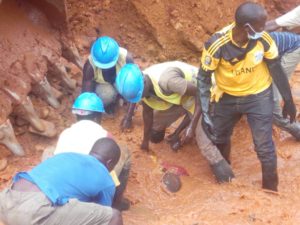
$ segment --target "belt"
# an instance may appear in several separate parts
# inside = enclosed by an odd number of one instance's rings
[[[31,182],[25,179],[22,178],[13,184],[11,189],[16,191],[25,192],[41,192],[41,191],[38,186],[37,186]]]

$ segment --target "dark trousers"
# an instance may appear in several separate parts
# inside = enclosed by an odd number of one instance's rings
[[[275,187],[268,189],[277,189],[277,158],[274,144],[272,138],[272,129],[273,95],[271,86],[269,88],[257,94],[240,97],[224,94],[218,103],[213,103],[211,112],[214,125],[216,138],[215,143],[220,150],[225,159],[230,162],[229,160],[230,148],[230,139],[235,125],[240,119],[242,115],[246,115],[249,126],[250,126],[256,153],[262,165],[263,174],[263,187],[267,188],[268,185],[264,185],[271,176]]]

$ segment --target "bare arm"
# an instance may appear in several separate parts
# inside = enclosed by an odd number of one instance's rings
[[[144,133],[143,140],[141,145],[141,149],[148,150],[149,148],[149,143],[151,135],[151,132],[153,124],[153,109],[148,106],[148,105],[143,102],[143,113],[144,129]]]
[[[126,114],[122,120],[121,125],[121,129],[123,132],[126,128],[127,129],[131,128],[132,124],[132,119],[136,105],[136,103],[130,103]]]
[[[87,60],[84,65],[83,71],[82,88],[81,92],[94,92],[95,90],[96,85],[94,79],[94,71],[92,66],[88,60]]]

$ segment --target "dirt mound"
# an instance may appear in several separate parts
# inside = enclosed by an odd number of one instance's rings
[[[147,61],[163,61],[173,59],[178,59],[192,63],[198,64],[200,53],[202,49],[203,43],[214,32],[232,21],[234,12],[236,8],[244,0],[232,1],[203,1],[191,0],[187,1],[171,0],[167,1],[155,0],[150,1],[142,0],[115,1],[109,0],[100,1],[92,0],[85,2],[72,0],[67,0],[67,6],[69,18],[69,28],[73,33],[80,49],[85,50],[84,53],[88,53],[92,41],[99,35],[109,35],[115,38],[124,46],[134,53],[135,56]],[[277,0],[258,1],[262,3],[267,7],[271,17],[278,15],[300,3],[300,0],[279,1]]]

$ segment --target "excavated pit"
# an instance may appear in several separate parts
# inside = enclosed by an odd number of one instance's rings
[[[0,189],[7,187],[12,177],[17,171],[26,170],[40,162],[40,157],[44,149],[58,141],[53,132],[58,133],[75,121],[70,112],[73,99],[78,95],[80,89],[82,61],[78,55],[78,49],[82,58],[87,57],[91,43],[100,35],[110,35],[117,39],[119,43],[133,53],[136,62],[143,68],[152,63],[174,59],[184,60],[197,66],[203,42],[216,30],[232,21],[232,15],[237,5],[243,1],[228,0],[224,1],[170,0],[166,1],[158,0],[149,1],[143,0],[114,1],[110,0],[64,1],[42,1],[34,0],[26,1],[4,0],[0,5],[0,123],[0,137],[11,126],[15,134],[16,140],[24,150],[25,156],[21,157],[14,156],[5,146],[0,146]],[[261,169],[253,147],[251,136],[246,121],[242,120],[234,131],[232,147],[232,164],[236,179],[233,183],[221,185],[216,183],[207,163],[194,142],[185,146],[177,153],[172,152],[167,143],[151,144],[151,153],[143,153],[139,147],[141,140],[143,127],[140,107],[139,106],[134,119],[134,128],[132,132],[122,133],[118,129],[123,112],[121,109],[116,119],[104,119],[103,126],[112,133],[121,145],[127,145],[132,153],[132,169],[126,194],[132,204],[131,209],[123,213],[124,224],[166,225],[235,224],[299,224],[300,190],[299,143],[286,133],[274,127],[274,137],[278,152],[279,186],[279,194],[272,194],[261,191]],[[161,180],[163,176],[162,163],[176,164],[185,168],[190,176],[181,176],[182,187],[179,192],[169,193],[162,187]],[[262,1],[273,17],[300,4],[300,0],[266,0]],[[298,108],[300,101],[300,67],[296,72],[291,83]],[[49,3],[56,3],[56,8],[49,7]],[[59,11],[63,8],[67,10],[59,15]],[[46,6],[53,10],[45,10]],[[168,133],[175,128],[171,127]]]

